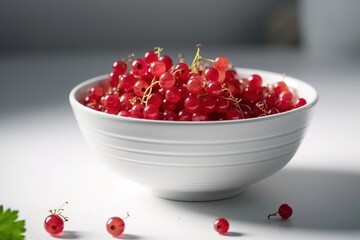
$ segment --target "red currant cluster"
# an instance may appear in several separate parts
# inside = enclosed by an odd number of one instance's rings
[[[251,75],[247,78],[240,78],[225,56],[218,56],[213,60],[201,57],[200,52],[200,45],[197,45],[197,52],[191,65],[186,64],[182,58],[177,65],[173,66],[173,60],[167,55],[161,55],[162,49],[157,47],[154,51],[148,51],[142,58],[134,59],[132,55],[128,61],[122,60],[116,61],[113,65],[113,69],[108,78],[108,87],[95,86],[90,89],[83,102],[87,107],[107,113],[121,116],[157,120],[194,121],[223,120],[232,120],[265,116],[287,111],[305,105],[306,100],[295,95],[283,80],[275,84],[263,86],[261,75],[255,74]],[[126,72],[129,64],[130,71]]]

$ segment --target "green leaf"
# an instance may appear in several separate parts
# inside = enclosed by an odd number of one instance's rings
[[[18,220],[18,211],[9,209],[5,210],[4,209],[2,205],[0,205],[0,240],[25,240],[25,238],[24,234],[26,230],[25,227],[25,221],[23,220]]]

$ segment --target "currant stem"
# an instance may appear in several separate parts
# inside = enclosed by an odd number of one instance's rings
[[[157,53],[158,58],[160,58],[161,53],[163,50],[164,49],[160,47],[156,47],[154,48],[155,50],[156,55]]]
[[[131,216],[130,215],[127,211],[127,213],[126,217],[122,218],[123,220]]]
[[[200,50],[201,44],[197,44],[196,47],[197,47],[197,51],[194,58],[190,68],[192,73],[197,73],[198,71],[199,62],[201,58],[200,54]]]
[[[59,208],[55,209],[54,210],[53,214],[60,215],[61,215],[61,214],[64,209],[63,208],[65,204],[69,204],[68,203],[66,200]],[[51,211],[50,211],[51,213],[53,212]]]
[[[214,63],[213,62],[215,61],[212,59],[201,57],[201,59],[206,61]]]
[[[275,216],[279,213],[277,212],[275,213],[269,214],[267,218],[270,220],[272,216]]]
[[[147,101],[149,96],[151,95],[153,86],[159,83],[159,81],[155,81],[155,77],[154,77],[151,83],[144,92],[144,93],[141,99],[141,103],[147,105]]]
[[[233,96],[230,90],[231,89],[225,88],[227,87],[222,86],[222,91],[227,91],[229,93],[229,97],[225,99],[235,102],[236,105],[242,115],[243,118],[244,116],[244,115],[239,104],[242,100],[243,99],[239,99]]]

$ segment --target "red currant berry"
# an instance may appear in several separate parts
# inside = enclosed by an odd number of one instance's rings
[[[195,95],[189,95],[189,96],[185,98],[184,103],[184,110],[190,113],[193,113],[197,111],[200,107],[200,99]]]
[[[189,93],[198,94],[202,91],[203,85],[203,83],[200,78],[191,77],[188,81],[186,86],[187,90]]]
[[[122,110],[116,115],[126,117],[131,117],[131,113],[127,110]]]
[[[214,98],[210,96],[207,95],[205,96],[201,99],[201,110],[205,112],[206,113],[210,113],[214,111],[215,110],[216,102],[215,98]]]
[[[121,109],[130,109],[132,107],[132,103],[131,102],[134,98],[134,94],[132,93],[124,93],[120,96],[119,100],[121,107]]]
[[[173,63],[171,58],[167,55],[162,55],[159,59],[159,61],[163,62],[165,64],[166,68],[165,72],[166,71],[167,71],[172,67]]]
[[[119,60],[113,63],[113,72],[119,74],[117,75],[121,75],[125,73],[127,68],[127,66],[125,62],[121,60]]]
[[[280,112],[290,111],[289,110],[293,109],[293,105],[292,105],[291,101],[281,100],[277,106],[277,107]]]
[[[231,109],[226,112],[226,119],[229,120],[233,120],[242,119],[244,118],[242,112],[237,108],[229,108]]]
[[[237,79],[237,75],[236,71],[232,70],[226,70],[225,73],[225,79],[228,80],[233,80]]]
[[[181,92],[179,88],[175,87],[171,87],[170,89],[166,90],[165,95],[165,99],[170,102],[175,103],[176,103],[180,100],[182,96],[181,97]]]
[[[245,104],[240,104],[240,106],[242,113],[245,119],[246,118],[251,118],[252,116],[252,109],[249,105]]]
[[[204,72],[204,78],[208,81],[217,82],[219,78],[219,73],[217,69],[213,67],[211,67],[207,68]]]
[[[158,60],[158,58],[157,54],[153,51],[149,51],[145,53],[144,58],[145,62],[149,64]]]
[[[295,106],[295,108],[298,108],[302,106],[306,105],[307,102],[306,101],[304,98],[299,98]]]
[[[228,68],[229,62],[228,58],[227,58],[224,56],[217,56],[219,57],[215,58],[214,63],[214,67],[218,69],[220,71],[224,71]]]
[[[148,97],[147,102],[148,105],[153,105],[157,107],[158,109],[161,106],[163,99],[161,94],[159,93],[153,93]]]
[[[120,103],[118,95],[115,93],[112,92],[108,93],[101,98],[101,104],[103,109],[119,109],[120,105]]]
[[[175,102],[171,102],[169,101],[165,98],[162,103],[161,107],[165,112],[165,110],[169,110],[174,111],[177,107],[177,103]]]
[[[178,115],[175,111],[171,110],[164,110],[163,115],[163,119],[165,120],[174,121],[178,120]]]
[[[279,113],[279,110],[275,107],[273,107],[268,110],[268,115],[273,115]]]
[[[189,77],[190,72],[189,67],[187,64],[183,63],[180,63],[175,67],[174,72],[176,77],[184,81],[188,79]]]
[[[222,91],[222,87],[220,83],[218,82],[208,82],[206,86],[206,92],[211,96],[212,96],[216,97],[220,95]]]
[[[216,98],[216,103],[215,108],[217,112],[222,113],[226,112],[228,109],[230,105],[229,100],[224,98],[225,97],[218,97],[220,98]]]
[[[172,74],[168,72],[165,72],[160,75],[159,80],[160,86],[164,88],[165,89],[169,89],[174,86],[176,81],[174,75],[172,75]]]
[[[164,62],[160,61],[155,61],[150,64],[149,69],[150,73],[155,77],[159,77],[160,75],[166,71],[166,66]]]
[[[225,78],[226,76],[224,71],[218,71],[219,75],[218,80],[219,83],[223,83],[225,80]]]
[[[149,86],[147,82],[143,80],[138,80],[134,85],[133,90],[136,95],[140,97],[141,97],[145,94],[144,93]]]
[[[293,212],[293,209],[287,204],[281,204],[277,212],[275,213],[273,213],[268,215],[268,219],[269,219],[273,216],[277,216],[275,215],[279,214],[281,218],[285,220],[289,218],[289,216],[290,218]]]
[[[189,113],[183,110],[180,110],[178,113],[178,120],[181,121],[191,121],[192,117],[192,114]]]
[[[143,76],[145,75],[148,69],[147,63],[142,59],[137,59],[132,62],[132,67],[131,69],[134,74],[134,75]]]
[[[51,215],[47,216],[45,220],[44,221],[44,227],[47,232],[51,235],[58,235],[63,232],[64,226],[64,222],[68,221],[68,218],[62,215],[63,207],[63,206],[68,203],[66,201],[60,208],[52,210],[50,210]]]
[[[63,231],[64,227],[64,222],[63,218],[58,215],[52,214],[47,217],[46,218],[44,222],[44,227],[47,232],[52,235],[57,235],[61,233]]]
[[[283,204],[279,207],[278,212],[279,214],[282,219],[287,219],[292,216],[293,211],[291,207],[287,204]]]
[[[278,105],[279,101],[279,95],[275,93],[270,93],[272,94],[268,94],[265,98],[265,101],[269,107],[274,107]]]
[[[256,116],[263,116],[267,114],[268,107],[266,103],[264,101],[260,101],[256,103],[254,107],[254,112]]]
[[[93,87],[89,90],[89,97],[91,97],[97,100],[97,101],[101,99],[100,98],[104,95],[104,92],[102,88],[103,87],[97,86]]]
[[[134,75],[130,74],[125,74],[121,76],[120,75],[120,80],[121,88],[126,92],[127,92],[133,89],[134,85],[136,82],[136,77],[135,79]]]
[[[119,83],[119,79],[120,75],[119,74],[115,72],[111,72],[108,78],[108,82],[111,87],[117,87]]]
[[[280,94],[280,93],[284,91],[288,91],[289,90],[287,84],[283,81],[279,81],[281,82],[277,82],[274,87],[275,94],[276,92],[279,96]]]
[[[255,103],[262,100],[262,95],[261,88],[252,88],[248,87],[247,89],[246,87],[243,93],[244,100],[251,103]]]
[[[143,105],[139,103],[135,104],[134,104],[130,110],[130,113],[132,117],[137,118],[143,118],[144,116],[143,111],[144,113],[144,105]]]
[[[130,216],[129,215],[127,212],[127,216],[124,218],[123,219],[119,217],[113,217],[109,219],[108,220],[106,224],[106,228],[109,234],[110,233],[113,237],[117,237],[119,236],[124,232],[125,228],[125,224],[124,219],[125,219]]]
[[[281,101],[292,101],[293,97],[293,94],[289,91],[284,91],[280,94],[279,98],[280,96]]]
[[[227,220],[224,218],[220,218],[216,219],[214,223],[214,227],[215,231],[216,231],[221,234],[226,234],[228,232],[230,224],[229,224],[228,220]]]
[[[159,111],[158,107],[154,106],[156,105],[152,105],[148,104],[150,105],[145,106],[143,114],[144,114],[144,118],[149,119],[155,120],[159,119]]]
[[[262,86],[262,80],[261,76],[257,74],[253,74],[248,77],[249,83],[249,87],[254,88],[261,88]]]
[[[87,105],[94,105],[98,102],[97,101],[94,97],[90,96],[86,96],[84,100],[84,104]]]
[[[209,119],[209,118],[206,113],[202,112],[196,112],[192,114],[191,120],[194,121],[208,121]]]

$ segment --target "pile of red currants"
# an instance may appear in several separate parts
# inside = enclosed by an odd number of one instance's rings
[[[95,86],[90,89],[83,101],[84,105],[92,109],[110,114],[126,117],[141,118],[154,120],[195,121],[233,120],[260,117],[288,111],[306,105],[306,100],[297,96],[282,80],[274,84],[264,85],[262,77],[256,73],[245,78],[239,77],[237,73],[232,67],[227,57],[219,56],[213,60],[201,57],[200,52],[200,45],[197,45],[197,52],[191,65],[186,64],[181,57],[177,65],[173,65],[173,60],[167,55],[161,55],[162,49],[160,48],[145,53],[144,57],[136,59],[121,60],[114,62],[112,71],[109,76],[107,86]]]

